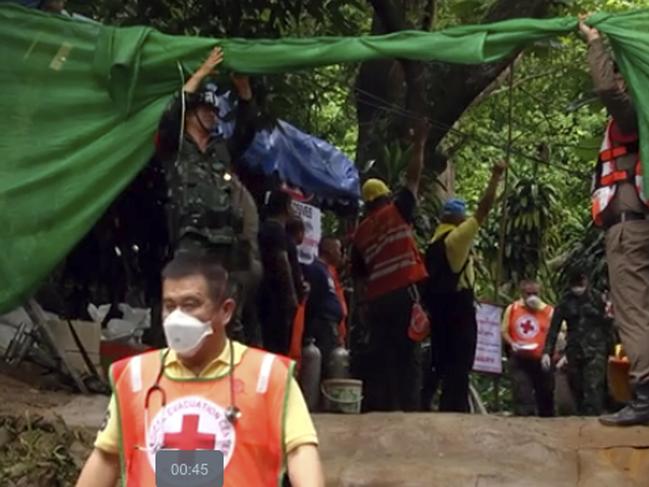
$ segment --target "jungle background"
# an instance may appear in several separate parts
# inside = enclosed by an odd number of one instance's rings
[[[475,252],[479,267],[477,293],[480,298],[504,305],[516,295],[516,283],[523,277],[538,276],[544,284],[544,298],[553,303],[563,291],[566,271],[573,267],[587,269],[598,289],[606,289],[606,272],[601,233],[591,227],[589,197],[592,173],[607,113],[593,94],[587,67],[585,44],[576,34],[537,43],[501,62],[475,66],[399,60],[383,60],[254,78],[254,91],[270,121],[279,117],[337,146],[355,161],[363,177],[383,177],[393,188],[399,184],[408,158],[407,128],[424,116],[432,122],[416,231],[422,247],[432,235],[440,202],[451,193],[464,197],[474,209],[488,178],[491,166],[497,159],[510,159],[506,188],[478,239]],[[266,0],[220,0],[209,2],[194,0],[104,0],[89,2],[68,1],[67,9],[110,25],[149,25],[166,33],[214,37],[268,38],[318,36],[353,36],[387,33],[404,29],[437,30],[456,25],[483,23],[519,17],[544,17],[649,7],[649,0]],[[149,303],[159,291],[158,263],[164,252],[164,221],[156,189],[161,176],[156,166],[147,167],[58,270],[57,277],[67,282],[63,295],[67,314],[78,315],[88,303],[125,299],[132,305]],[[507,383],[503,383],[496,395],[492,379],[480,376],[475,379],[489,409],[508,409]],[[343,232],[338,217],[329,213],[324,224],[328,232]],[[88,257],[95,263],[89,270]]]

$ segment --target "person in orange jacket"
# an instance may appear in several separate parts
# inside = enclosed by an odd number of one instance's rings
[[[535,280],[525,280],[520,283],[521,298],[507,307],[503,316],[502,327],[502,336],[509,352],[509,366],[512,382],[512,390],[515,414],[521,416],[529,416],[537,414],[542,417],[552,417],[554,413],[553,391],[554,387],[552,374],[541,366],[544,348],[549,331],[554,310],[552,306],[542,301],[540,297],[541,285]]]
[[[214,259],[204,255],[183,253],[176,256],[163,270],[163,326],[169,347],[128,358],[113,364],[110,371],[113,393],[104,423],[96,439],[95,446],[77,482],[77,487],[114,487],[119,477],[125,487],[155,487],[156,455],[161,450],[215,450],[224,454],[224,487],[281,485],[286,469],[293,487],[324,487],[324,480],[317,447],[318,439],[301,392],[293,376],[294,363],[288,358],[245,346],[228,338],[225,331],[237,304],[228,295],[228,274]]]
[[[405,187],[393,194],[383,181],[376,179],[367,179],[362,188],[363,197],[366,207],[366,214],[354,235],[352,251],[352,272],[359,285],[361,306],[365,307],[369,332],[369,340],[365,371],[363,379],[364,408],[369,411],[416,411],[420,409],[421,355],[420,345],[409,338],[408,331],[414,307],[418,299],[417,285],[427,277],[424,262],[415,241],[412,228],[417,201],[417,196],[424,160],[424,152],[429,126],[423,122],[417,127],[414,137],[414,145],[406,173]]]

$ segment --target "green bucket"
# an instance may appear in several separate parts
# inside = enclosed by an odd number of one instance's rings
[[[322,400],[322,408],[324,412],[354,414],[359,414],[361,410],[362,396],[362,381],[351,379],[329,379],[323,381],[321,386]]]

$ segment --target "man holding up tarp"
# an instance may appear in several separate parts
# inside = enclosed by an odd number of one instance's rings
[[[233,78],[239,97],[238,122],[233,136],[228,139],[217,133],[219,117],[224,115],[219,110],[216,86],[202,83],[223,60],[223,52],[217,46],[202,65],[183,86],[182,93],[175,98],[162,117],[157,142],[159,154],[162,158],[170,197],[168,212],[171,224],[172,240],[176,250],[182,251],[197,248],[203,250],[207,248],[225,258],[237,257],[233,253],[242,224],[238,209],[233,208],[231,198],[231,180],[230,165],[245,149],[250,143],[254,134],[249,122],[254,115],[251,105],[252,95],[248,78]],[[240,258],[248,257],[240,254]]]
[[[426,286],[425,301],[434,324],[431,334],[431,369],[425,371],[422,399],[424,411],[429,409],[438,386],[442,388],[439,411],[468,412],[469,376],[474,362],[477,337],[477,328],[474,289],[475,276],[471,249],[480,227],[486,220],[495,200],[498,186],[506,167],[505,161],[493,165],[489,183],[474,215],[467,218],[465,201],[454,198],[446,202],[442,209],[441,220],[426,251],[426,265],[429,276]]]
[[[610,115],[596,169],[594,184],[592,212],[595,223],[606,230],[606,253],[614,312],[615,322],[626,353],[629,358],[631,379],[634,392],[633,400],[623,409],[616,414],[600,417],[602,424],[616,426],[649,424],[649,199],[645,196],[642,167],[639,154],[638,119],[634,104],[626,85],[615,63],[608,54],[598,30],[590,27],[581,22],[580,29],[588,41],[588,59],[596,93],[604,104]]]
[[[170,227],[172,245],[175,252],[206,251],[215,256],[232,274],[240,296],[255,301],[245,287],[256,280],[248,277],[259,260],[256,239],[258,224],[257,210],[253,198],[232,172],[232,163],[246,150],[254,135],[253,119],[256,113],[248,77],[231,77],[238,95],[237,121],[233,137],[226,139],[218,131],[219,118],[225,115],[219,109],[216,87],[204,81],[224,59],[221,49],[217,47],[184,85],[181,93],[175,97],[161,119],[157,141],[158,153],[162,161],[168,189],[167,215]],[[243,339],[242,310],[250,304],[241,299],[233,325],[237,338]]]
[[[369,332],[368,371],[364,381],[365,408],[370,411],[415,411],[419,409],[420,397],[420,346],[409,338],[408,333],[412,313],[418,297],[416,285],[427,277],[425,266],[413,236],[412,224],[417,203],[417,194],[424,162],[424,150],[427,137],[428,126],[423,122],[416,130],[411,158],[407,170],[405,187],[393,195],[385,183],[377,179],[369,179],[364,184],[362,190],[367,212],[354,237],[352,253],[352,273],[366,286],[362,301],[367,310]]]

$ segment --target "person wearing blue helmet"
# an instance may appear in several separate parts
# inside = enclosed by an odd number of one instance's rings
[[[475,279],[472,259],[470,253],[480,225],[485,221],[494,203],[499,182],[507,166],[503,161],[494,165],[489,183],[474,215],[467,216],[466,201],[456,198],[450,199],[443,205],[440,222],[426,251],[425,261],[429,276],[424,291],[425,301],[432,321],[430,365],[424,372],[424,386],[422,392],[422,403],[425,410],[432,408],[432,401],[437,389],[441,388],[439,411],[469,412],[468,397],[469,375],[473,365],[477,338],[477,326],[475,312],[473,287]]]

